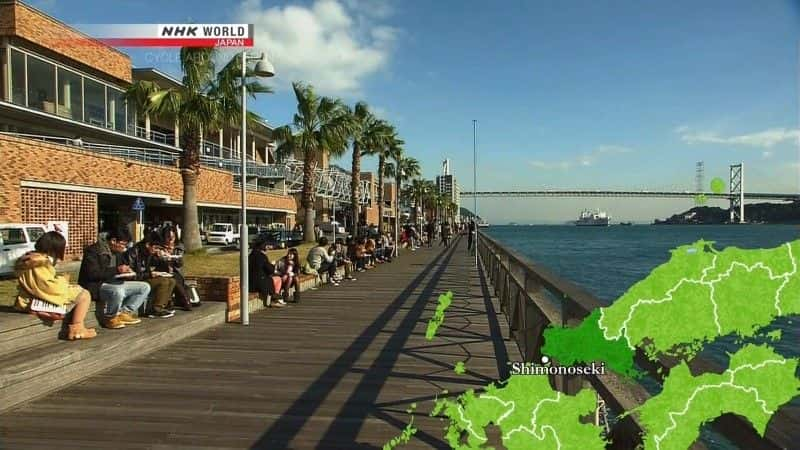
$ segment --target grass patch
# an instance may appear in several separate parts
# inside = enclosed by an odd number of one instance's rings
[[[225,251],[225,252],[214,254],[188,254],[184,257],[185,273],[189,276],[235,276],[239,274],[239,258],[240,256],[238,251]],[[315,246],[315,244],[303,244],[295,248],[297,248],[301,262],[305,262],[309,250]],[[268,255],[271,261],[275,262],[286,254],[287,249],[280,249],[278,250],[269,250]]]

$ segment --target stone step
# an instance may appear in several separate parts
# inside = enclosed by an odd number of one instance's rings
[[[44,327],[38,319],[34,321],[15,319],[19,326],[11,331],[4,330],[0,335],[13,333],[18,337],[7,339],[5,346],[6,352],[0,354],[0,412],[4,411],[86,378],[97,373],[218,325],[225,323],[226,307],[224,303],[206,302],[191,312],[177,311],[174,317],[167,319],[143,319],[142,323],[117,330],[97,328],[99,335],[93,340],[71,342],[57,339],[58,325],[49,330],[40,330]],[[26,329],[33,335],[30,339],[39,343],[34,345],[22,344],[13,349],[13,341],[27,341],[27,336],[21,335]],[[13,322],[4,316],[4,321]]]
[[[0,357],[15,352],[31,348],[57,340],[62,332],[66,335],[67,324],[63,321],[47,323],[30,314],[13,311],[5,312],[0,312]],[[85,322],[87,327],[97,327],[98,323],[94,311],[94,303],[92,303],[92,309],[87,315]]]

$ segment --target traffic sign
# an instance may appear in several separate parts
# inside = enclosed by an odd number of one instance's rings
[[[132,210],[137,211],[142,211],[145,209],[145,205],[142,199],[143,198],[137,197],[134,202],[132,206]]]

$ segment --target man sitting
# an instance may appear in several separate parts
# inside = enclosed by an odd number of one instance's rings
[[[140,281],[132,281],[135,275],[129,266],[123,263],[122,254],[131,240],[131,236],[127,228],[118,228],[110,231],[104,240],[100,240],[85,249],[79,272],[79,283],[82,287],[90,292],[92,299],[103,302],[103,326],[112,329],[119,329],[129,325],[137,324],[142,321],[134,314],[144,304],[150,292],[150,285]]]
[[[335,280],[335,276],[337,267],[334,259],[334,255],[330,255],[327,250],[328,242],[327,238],[323,236],[318,240],[318,245],[310,250],[308,254],[307,260],[310,266],[320,274],[328,272],[328,276],[329,282],[335,286],[340,284]]]
[[[152,296],[152,304],[145,313],[152,318],[169,318],[174,316],[175,311],[169,307],[176,284],[174,278],[169,274],[152,271],[159,262],[158,253],[160,248],[159,244],[160,236],[154,232],[149,234],[141,241],[128,250],[124,255],[124,261],[132,268],[136,275],[135,280],[143,281],[149,285]]]

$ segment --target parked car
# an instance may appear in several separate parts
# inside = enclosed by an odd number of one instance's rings
[[[250,247],[254,243],[258,237],[263,231],[261,227],[253,225],[249,225],[248,228],[248,241]],[[236,243],[236,247],[240,249],[240,243],[241,241],[238,237],[235,243]]]
[[[13,268],[16,260],[25,253],[34,250],[35,241],[46,232],[45,226],[38,224],[0,224],[0,275],[7,275],[13,273]]]
[[[301,244],[303,240],[303,236],[302,232],[282,230],[268,230],[259,234],[259,239],[263,239],[267,244],[268,248],[273,249],[292,247],[294,247]]]
[[[333,233],[334,229],[336,230],[336,234],[343,235],[345,234],[345,229],[339,222],[335,221],[328,222],[324,222],[320,224],[320,227],[324,233]]]
[[[207,233],[207,242],[210,244],[219,244],[230,245],[234,243],[239,239],[240,235],[238,227],[230,223],[214,223],[209,229]]]

